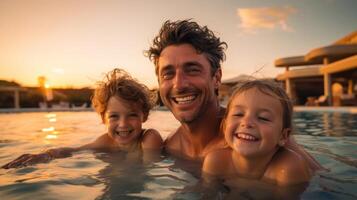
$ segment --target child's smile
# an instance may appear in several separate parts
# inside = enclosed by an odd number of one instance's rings
[[[131,130],[122,130],[114,131],[115,134],[119,136],[124,138],[125,137],[126,137],[132,133],[134,129],[129,129]]]
[[[245,141],[252,142],[258,141],[259,139],[253,135],[247,133],[239,132],[240,133],[235,133],[234,136],[238,139]]]

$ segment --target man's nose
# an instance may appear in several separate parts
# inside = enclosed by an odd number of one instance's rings
[[[187,87],[188,83],[188,81],[187,76],[183,73],[185,72],[179,71],[175,74],[174,81],[174,88],[179,90],[184,88]]]

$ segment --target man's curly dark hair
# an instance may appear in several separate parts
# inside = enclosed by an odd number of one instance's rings
[[[151,61],[153,61],[156,67],[155,71],[158,76],[158,62],[161,52],[167,47],[171,45],[188,44],[192,45],[196,49],[198,53],[203,53],[207,58],[210,63],[211,67],[211,72],[212,76],[221,66],[221,62],[225,61],[225,55],[224,51],[227,47],[227,44],[225,42],[221,42],[219,37],[216,37],[214,33],[205,26],[201,26],[195,22],[191,21],[191,19],[186,20],[180,20],[172,22],[168,20],[164,22],[163,26],[162,26],[158,35],[154,38],[153,43],[149,50],[146,51],[146,55],[148,56]]]

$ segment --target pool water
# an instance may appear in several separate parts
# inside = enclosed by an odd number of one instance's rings
[[[199,163],[190,162],[163,155],[155,162],[143,163],[141,157],[135,154],[119,153],[105,153],[84,151],[75,154],[71,157],[54,160],[48,163],[44,163],[17,169],[0,169],[0,199],[145,199],[219,199],[223,198],[234,199],[252,199],[264,197],[264,189],[261,196],[257,196],[260,185],[253,183],[244,182],[244,186],[251,186],[246,190],[238,184],[238,189],[221,184],[214,189],[209,188],[200,180]],[[304,199],[357,199],[357,151],[357,114],[325,112],[297,112],[294,119],[296,140],[329,171],[317,174],[303,190],[298,192],[294,197]],[[105,127],[100,122],[100,118],[93,112],[59,112],[55,113],[24,113],[0,114],[0,166],[25,153],[37,153],[48,148],[64,146],[73,147],[90,142],[101,134],[105,132]],[[144,126],[158,129],[165,139],[179,124],[169,111],[153,111]]]

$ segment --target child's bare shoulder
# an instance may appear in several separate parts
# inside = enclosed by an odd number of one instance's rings
[[[157,130],[153,129],[146,129],[143,134],[142,141],[141,140],[142,148],[145,149],[161,149],[163,145],[163,141],[161,136]]]
[[[81,150],[94,149],[104,149],[109,148],[111,147],[113,142],[110,137],[109,137],[107,133],[105,133],[100,136],[94,141],[90,143],[84,145],[78,148]]]
[[[227,175],[228,174],[233,173],[232,163],[232,159],[231,154],[232,156],[232,150],[229,148],[221,148],[223,149],[219,149],[209,152],[206,156],[204,160],[203,167],[203,172],[210,175],[221,176]]]
[[[305,160],[300,155],[295,152],[288,149],[284,148],[275,155],[273,160],[269,166],[265,174],[266,178],[273,180],[279,185],[291,185],[306,182],[311,178],[311,173]]]

